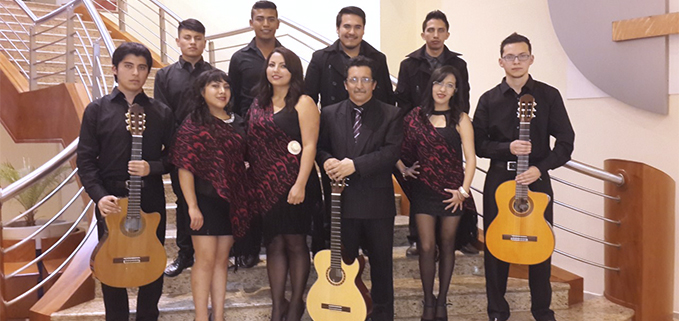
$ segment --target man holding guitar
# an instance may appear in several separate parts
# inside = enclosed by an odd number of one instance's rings
[[[141,177],[141,200],[141,208],[145,213],[160,213],[160,221],[157,229],[150,231],[152,239],[156,237],[162,245],[165,235],[165,206],[164,189],[161,175],[168,172],[171,167],[167,161],[167,152],[173,136],[174,122],[172,111],[165,105],[148,97],[142,90],[153,62],[150,51],[143,45],[136,43],[122,43],[112,55],[112,69],[118,85],[111,93],[90,103],[84,111],[77,154],[80,179],[88,194],[97,205],[95,212],[98,223],[98,231],[101,244],[108,238],[115,239],[114,231],[120,232],[121,226],[107,226],[103,218],[119,214],[128,209],[119,206],[119,198],[128,196],[128,188],[135,184],[131,178]],[[162,292],[163,279],[162,272],[165,262],[162,262],[158,275],[148,284],[139,287],[136,320],[158,320],[159,312],[157,305]],[[128,296],[125,288],[111,286],[101,283],[107,320],[129,320]],[[145,128],[141,142],[141,160],[131,160],[131,155],[134,151],[133,138],[128,128],[132,121],[129,116],[132,107],[142,107],[145,118],[139,125]],[[134,265],[140,263],[129,257],[122,257],[123,264]],[[166,256],[161,244],[159,253],[148,253],[146,257]],[[142,213],[142,221],[150,222],[143,215],[154,215]],[[128,244],[132,248],[143,246],[139,244]],[[145,262],[143,258],[137,257],[138,261]],[[111,266],[120,263],[113,260]],[[134,198],[130,197],[130,205]],[[129,233],[129,229],[122,228]]]
[[[514,33],[501,42],[499,65],[505,70],[505,77],[501,83],[481,96],[475,113],[473,122],[477,156],[492,159],[484,185],[484,228],[486,232],[493,221],[504,208],[499,209],[496,200],[496,190],[504,181],[515,180],[518,185],[527,185],[530,191],[546,193],[550,198],[544,212],[544,218],[551,224],[553,220],[553,194],[548,171],[564,164],[569,160],[573,149],[574,133],[562,99],[558,90],[544,83],[533,80],[529,73],[529,68],[534,60],[529,39],[524,36]],[[485,270],[489,320],[494,321],[507,321],[510,315],[509,306],[504,297],[506,290],[509,267],[509,263],[499,260],[486,247],[485,252]],[[549,281],[551,272],[551,257],[543,262],[529,266],[529,280],[532,304],[531,311],[537,321],[548,321],[555,320],[554,313],[550,308],[551,298],[551,285]],[[525,127],[530,129],[529,140],[519,140],[519,120],[516,115],[519,99],[525,94],[533,95],[535,102],[535,118]],[[526,170],[517,172],[517,156],[530,155]],[[557,139],[552,148],[550,145],[550,135]],[[498,204],[505,207],[509,204]],[[542,213],[531,213],[538,216]]]
[[[329,178],[337,182],[347,178],[347,186],[342,193],[341,228],[341,240],[344,247],[345,262],[350,264],[358,255],[359,245],[368,250],[371,269],[373,312],[371,317],[373,321],[393,321],[393,266],[392,254],[395,208],[392,178],[392,169],[399,158],[403,135],[403,124],[397,107],[381,102],[373,97],[373,91],[377,85],[373,75],[372,60],[363,56],[358,56],[349,60],[344,84],[350,99],[322,108],[317,157],[317,162],[325,171]]]

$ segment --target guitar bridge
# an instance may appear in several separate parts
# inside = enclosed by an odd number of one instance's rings
[[[502,239],[504,240],[508,240],[514,242],[537,242],[537,236],[517,235],[502,234]]]
[[[150,258],[147,256],[143,256],[145,257],[130,257],[114,258],[113,261],[114,264],[135,264],[140,263],[149,262]]]
[[[327,309],[332,311],[343,312],[351,313],[351,307],[347,307],[333,304],[322,303],[321,306],[323,309]]]

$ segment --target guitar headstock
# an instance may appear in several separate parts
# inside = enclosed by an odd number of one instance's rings
[[[348,186],[347,180],[346,178],[339,181],[337,181],[331,180],[331,189],[332,193],[336,193],[341,194],[346,186]]]
[[[529,122],[535,117],[536,111],[535,107],[537,104],[533,96],[529,94],[525,94],[520,97],[518,104],[517,112],[517,116],[520,120],[520,122]]]
[[[136,135],[141,136],[145,129],[145,115],[143,107],[135,103],[129,106],[129,110],[126,114],[127,119],[126,122],[128,124],[127,129],[133,136]]]

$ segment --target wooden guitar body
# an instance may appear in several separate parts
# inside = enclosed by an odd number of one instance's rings
[[[108,230],[93,252],[91,260],[91,268],[96,278],[106,285],[123,288],[143,286],[156,280],[163,274],[167,261],[165,250],[156,234],[160,219],[160,213],[141,213],[142,229],[136,232],[130,232],[125,229],[127,198],[119,199],[119,204],[123,209],[122,213],[107,215],[105,219]]]
[[[361,278],[365,260],[360,256],[349,266],[342,259],[341,264],[341,269],[336,271],[331,267],[331,250],[324,250],[317,253],[314,258],[314,266],[319,277],[310,289],[307,298],[307,309],[312,319],[316,321],[364,321],[370,311],[371,302],[369,293]]]
[[[555,239],[551,225],[544,219],[544,212],[550,200],[550,196],[544,193],[528,191],[527,204],[523,208],[517,204],[515,195],[516,183],[513,179],[501,184],[496,191],[496,200],[498,207],[498,215],[491,223],[486,232],[485,240],[488,250],[497,258],[503,261],[511,263],[529,265],[542,263],[550,257],[555,247]]]

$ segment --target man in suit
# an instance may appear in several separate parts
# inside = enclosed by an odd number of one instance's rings
[[[372,76],[375,86],[374,95],[378,100],[392,105],[395,101],[385,55],[363,40],[366,15],[364,11],[358,7],[350,6],[341,9],[336,18],[337,35],[339,39],[329,46],[314,53],[308,66],[305,81],[305,93],[318,103],[320,94],[321,108],[343,101],[349,97],[344,85],[346,68],[350,59],[357,56],[364,56],[374,60],[374,72]]]
[[[321,114],[321,128],[318,146],[317,161],[331,179],[338,181],[347,178],[349,182],[342,195],[342,241],[345,252],[345,258],[352,260],[358,256],[359,245],[368,250],[371,269],[373,310],[371,321],[393,320],[393,285],[392,254],[395,208],[393,185],[391,176],[392,170],[400,156],[400,150],[403,136],[402,129],[402,121],[399,111],[396,107],[377,100],[373,95],[376,85],[373,75],[372,61],[367,57],[359,56],[351,59],[348,64],[347,75],[344,85],[349,95],[349,99],[324,108]]]

